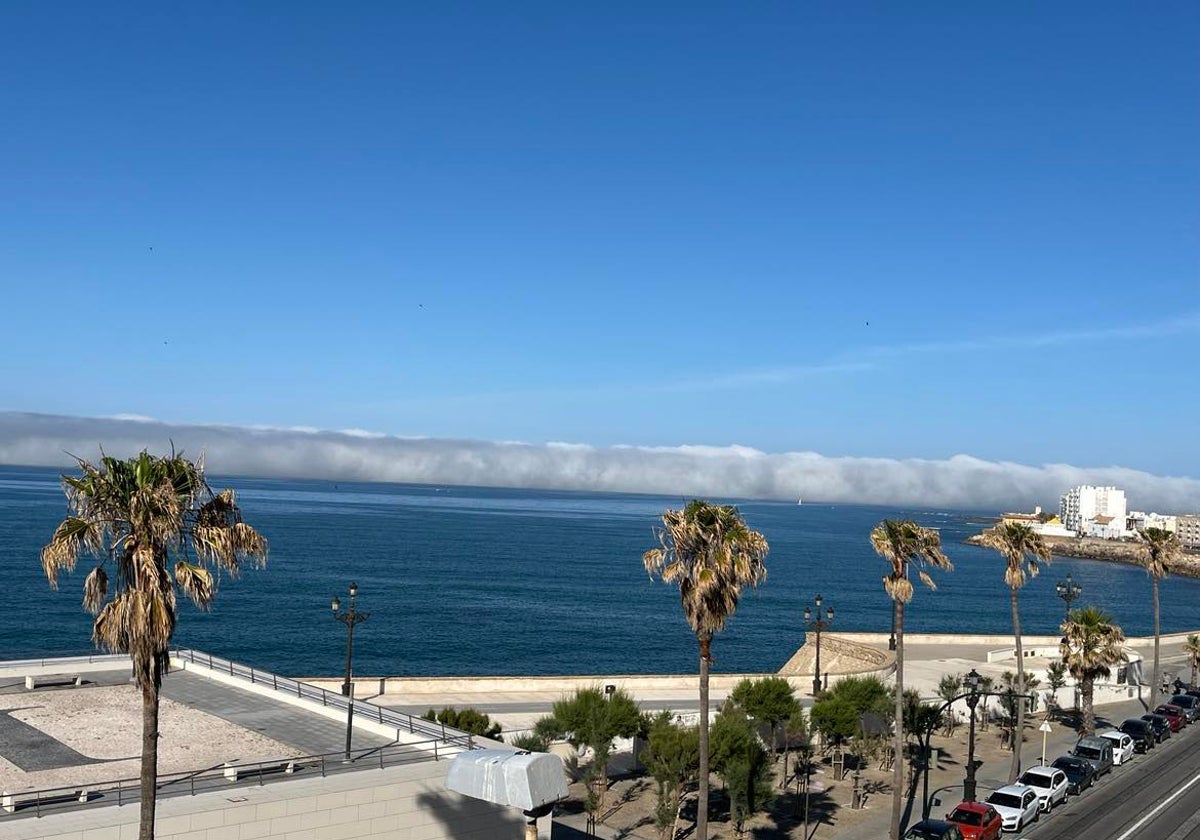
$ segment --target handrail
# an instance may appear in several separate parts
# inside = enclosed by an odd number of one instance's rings
[[[201,770],[159,775],[157,785],[158,797],[190,795],[216,790],[228,790],[232,783],[256,783],[261,785],[284,778],[311,777],[319,770],[321,777],[368,767],[378,769],[431,760],[439,761],[450,756],[439,744],[446,744],[466,750],[476,749],[473,737],[464,733],[410,744],[393,744],[354,751],[350,760],[345,760],[343,752],[309,755],[235,764],[229,763]],[[4,792],[0,820],[23,816],[30,810],[38,817],[58,811],[96,805],[126,805],[140,800],[140,778],[126,778],[95,783],[40,789]]]
[[[130,658],[128,654],[112,654],[94,653],[68,656],[61,656],[16,660],[6,660],[0,661],[0,672],[12,669],[19,669],[31,667],[47,667],[52,664],[56,665],[60,664],[83,663],[92,664],[101,662],[118,661],[128,662]]]
[[[273,690],[285,692],[298,698],[318,701],[324,706],[343,710],[347,709],[351,699],[337,692],[331,692],[323,688],[241,664],[194,649],[175,649],[171,654],[177,658],[231,676],[249,680],[253,684],[270,686]],[[356,716],[398,729],[405,729],[411,734],[421,734],[450,744],[470,735],[466,733],[429,720],[379,706],[363,700],[354,700]]]

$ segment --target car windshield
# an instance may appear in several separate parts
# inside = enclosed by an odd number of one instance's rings
[[[1077,746],[1075,752],[1079,757],[1087,759],[1095,759],[1099,760],[1101,757],[1101,751],[1095,747]]]
[[[1055,761],[1053,766],[1065,772],[1068,777],[1074,777],[1078,775],[1082,772],[1082,762],[1060,758]]]
[[[1020,777],[1019,782],[1031,787],[1048,788],[1052,786],[1052,782],[1051,778],[1040,773],[1031,772],[1027,772]]]
[[[1195,703],[1195,698],[1184,695],[1171,697],[1171,704],[1184,708],[1189,708]]]
[[[1016,795],[998,792],[995,792],[989,796],[986,801],[990,804],[997,806],[1019,809],[1022,807],[1021,799]]]
[[[970,826],[978,826],[982,824],[982,814],[976,811],[972,811],[960,808],[953,811],[949,817],[950,821]]]
[[[944,836],[940,830],[918,824],[907,831],[904,836],[904,840],[943,840]]]

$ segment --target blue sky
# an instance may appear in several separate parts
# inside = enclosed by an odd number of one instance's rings
[[[6,292],[0,350],[0,409],[92,416],[138,414],[179,422],[357,428],[402,435],[661,446],[737,443],[773,452],[811,450],[833,455],[942,458],[961,452],[992,459],[1124,467],[1200,476],[1200,390],[1193,387],[1200,329],[1200,7],[1193,3],[918,4],[270,4],[12,4],[0,8],[0,184],[0,272]]]

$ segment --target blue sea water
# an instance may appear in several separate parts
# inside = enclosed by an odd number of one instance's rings
[[[211,614],[183,605],[175,641],[288,675],[336,674],[343,667],[345,629],[331,618],[330,601],[353,580],[360,586],[359,607],[372,615],[355,634],[356,672],[364,675],[593,674],[688,672],[695,669],[696,644],[682,616],[676,589],[648,580],[640,556],[653,545],[659,513],[686,500],[639,495],[214,477],[213,487],[235,487],[246,519],[270,538],[272,550],[267,568],[224,579]],[[758,672],[778,669],[803,641],[802,611],[819,592],[835,610],[834,630],[887,632],[891,606],[880,585],[886,564],[869,548],[868,532],[883,517],[910,518],[939,529],[955,570],[937,575],[937,592],[918,587],[905,627],[916,632],[1011,632],[1009,605],[1000,556],[962,543],[983,521],[977,512],[745,501],[738,504],[749,525],[763,532],[771,545],[766,584],[748,594],[713,647],[717,672]],[[67,510],[56,470],[0,466],[0,660],[89,651],[91,617],[80,609],[80,596],[87,560],[53,592],[43,576],[37,554]],[[1020,594],[1023,631],[1054,634],[1065,608],[1053,587],[1068,571],[1083,588],[1082,604],[1096,604],[1113,613],[1130,636],[1151,632],[1150,584],[1145,572],[1130,566],[1064,558],[1026,586]],[[1200,627],[1200,581],[1168,578],[1161,592],[1163,632]]]

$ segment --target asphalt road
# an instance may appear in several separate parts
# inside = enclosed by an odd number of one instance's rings
[[[1029,840],[1200,840],[1200,721],[1177,733],[1145,755],[1136,756],[1133,762],[1117,768],[1081,796],[1071,798],[1065,806],[1060,806],[1020,835]]]

